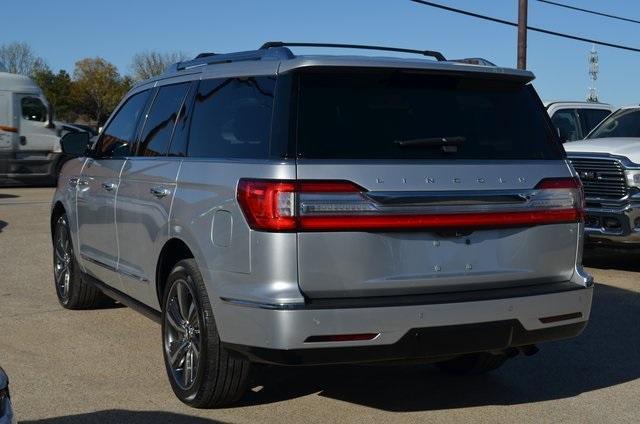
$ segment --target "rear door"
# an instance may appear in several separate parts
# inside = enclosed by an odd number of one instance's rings
[[[560,188],[577,185],[564,159],[564,154],[535,91],[523,82],[490,80],[461,75],[433,75],[399,71],[342,71],[317,69],[300,72],[297,131],[298,180],[322,184],[301,184],[298,195],[298,218],[303,230],[298,233],[299,281],[301,290],[310,298],[354,297],[444,292],[566,281],[574,271],[579,224],[577,190]]]
[[[172,157],[168,155],[176,120],[181,114],[183,121],[186,116],[185,98],[192,83],[190,82],[161,86],[157,91],[135,149],[137,153],[124,164],[120,178],[116,208],[117,235],[119,248],[118,270],[121,277],[124,293],[147,304],[158,302],[154,283],[157,261],[160,250],[168,236],[168,219],[176,184],[176,179],[182,159],[178,151],[174,149]],[[176,144],[184,145],[181,139],[187,135],[184,131],[177,131],[176,136]]]

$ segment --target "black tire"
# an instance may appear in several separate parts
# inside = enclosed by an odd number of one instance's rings
[[[67,216],[64,213],[56,219],[53,238],[53,254],[54,282],[59,303],[66,309],[94,309],[105,305],[112,301],[97,288],[83,281],[80,269],[77,262],[74,254],[73,245],[69,229]]]
[[[436,366],[448,373],[458,375],[474,375],[486,373],[494,370],[500,367],[508,358],[508,356],[501,354],[494,354],[487,352],[475,353],[462,355],[453,359],[437,363]]]
[[[177,262],[167,279],[162,306],[162,333],[163,355],[166,369],[173,391],[182,402],[196,408],[212,408],[231,404],[238,401],[248,389],[251,364],[247,359],[230,354],[222,345],[220,340],[211,306],[202,277],[193,258]]]

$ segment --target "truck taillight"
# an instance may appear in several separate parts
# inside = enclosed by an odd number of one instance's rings
[[[584,198],[580,181],[576,178],[543,179],[533,190],[527,190],[526,200],[519,203],[502,204],[486,203],[435,206],[430,203],[392,206],[380,204],[367,195],[367,190],[354,183],[346,181],[334,181],[304,180],[299,181],[247,179],[240,180],[237,191],[238,201],[250,227],[255,230],[279,232],[330,231],[384,231],[494,228],[528,226],[582,221],[584,212]]]

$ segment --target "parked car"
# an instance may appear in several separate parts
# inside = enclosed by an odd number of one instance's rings
[[[11,402],[10,394],[9,389],[9,381],[7,376],[3,369],[0,366],[0,424],[15,424],[16,422]]]
[[[59,139],[59,130],[53,120],[52,112],[47,101],[40,87],[31,79],[25,76],[0,71],[0,183],[13,182],[55,182],[60,169],[65,159],[61,154]]]
[[[588,242],[602,245],[623,246],[634,246],[640,244],[640,106],[630,106],[619,109],[606,119],[589,134],[586,140],[564,145],[568,155],[584,186],[586,197],[586,233]]]
[[[249,384],[253,362],[297,365],[412,360],[438,362],[444,369],[460,373],[490,371],[518,353],[533,354],[537,343],[577,336],[588,323],[593,281],[581,266],[583,200],[582,187],[530,82],[535,76],[527,71],[449,62],[438,52],[418,52],[436,57],[437,61],[357,56],[296,56],[285,44],[275,42],[249,52],[208,55],[177,64],[160,77],[140,83],[127,94],[97,139],[87,150],[88,134],[68,134],[61,142],[66,153],[84,156],[66,163],[53,200],[51,217],[56,294],[65,309],[91,308],[104,301],[105,293],[161,322],[165,365],[173,389],[179,400],[196,407],[220,406],[240,399]]]
[[[62,123],[60,126],[62,130],[66,133],[67,132],[85,132],[89,133],[91,137],[95,136],[99,133],[94,128],[88,125],[80,124]]]
[[[563,142],[569,142],[584,139],[591,130],[599,123],[613,112],[615,108],[609,104],[594,102],[582,102],[578,101],[566,102],[556,101],[545,103],[545,107],[554,125],[557,129],[560,137]]]

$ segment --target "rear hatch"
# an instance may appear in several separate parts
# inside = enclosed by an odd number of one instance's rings
[[[297,89],[295,138],[298,183],[277,188],[273,198],[280,215],[291,215],[290,221],[281,221],[279,230],[298,231],[298,266],[300,290],[309,298],[332,298],[401,295],[472,290],[567,281],[574,271],[582,203],[580,183],[574,178],[542,105],[528,81],[461,73],[449,74],[380,69],[311,68],[296,72]]]

